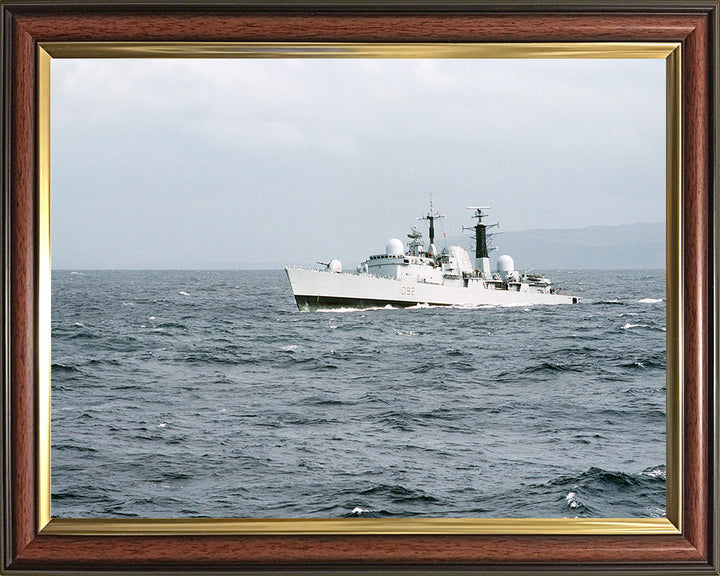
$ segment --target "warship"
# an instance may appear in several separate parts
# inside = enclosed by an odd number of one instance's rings
[[[352,272],[343,271],[341,262],[335,259],[323,264],[323,269],[306,269],[298,267],[289,267],[285,269],[298,308],[303,311],[331,308],[358,308],[436,306],[476,307],[481,306],[510,306],[544,304],[576,304],[582,299],[576,295],[564,294],[542,275],[515,271],[512,256],[502,255],[497,259],[495,271],[491,271],[488,243],[488,229],[497,224],[485,225],[488,207],[467,207],[474,211],[475,255],[474,264],[465,248],[458,246],[449,246],[439,251],[435,244],[435,221],[445,216],[433,211],[431,202],[430,212],[417,220],[427,220],[429,224],[429,244],[425,246],[422,234],[415,225],[411,227],[407,249],[401,239],[393,238],[387,242],[384,253],[372,255]]]

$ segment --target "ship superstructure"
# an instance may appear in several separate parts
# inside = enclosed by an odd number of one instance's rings
[[[435,244],[435,220],[445,217],[432,210],[432,203],[430,212],[421,218],[429,222],[429,244],[425,246],[422,233],[417,226],[411,227],[407,249],[401,239],[393,238],[387,242],[384,253],[372,255],[352,272],[343,272],[341,263],[334,258],[320,270],[310,270],[299,268],[285,268],[297,304],[300,311],[336,307],[361,308],[392,306],[405,307],[421,305],[475,306],[488,305],[575,304],[581,299],[577,296],[561,294],[548,279],[536,274],[522,273],[514,270],[514,261],[509,255],[503,255],[498,258],[495,272],[491,271],[488,244],[488,229],[492,226],[485,223],[487,207],[469,207],[474,216],[475,258],[473,263],[468,253],[462,246],[449,246],[439,251]]]

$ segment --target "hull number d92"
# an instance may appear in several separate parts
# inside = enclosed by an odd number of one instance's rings
[[[414,296],[415,294],[415,287],[413,286],[402,286],[401,289],[401,295],[406,296]]]

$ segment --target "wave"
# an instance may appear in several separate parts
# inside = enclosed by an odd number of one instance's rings
[[[620,368],[635,370],[658,369],[666,369],[666,362],[664,357],[651,357],[649,358],[639,358],[619,364]]]
[[[171,471],[167,471],[162,473],[161,478],[156,481],[186,480],[190,480],[193,479],[193,475],[187,473],[181,472]]]
[[[303,404],[319,406],[342,406],[347,403],[344,401],[331,398],[326,398],[318,396],[312,396],[304,399],[300,402]]]
[[[73,365],[69,365],[60,363],[51,363],[51,372],[59,374],[79,374],[83,372],[77,367]]]
[[[354,308],[356,307],[319,308],[315,310],[316,312],[329,313],[343,313],[362,312],[382,310],[402,310],[403,308],[399,307],[395,307],[389,304],[388,305],[375,307],[366,307]]]
[[[626,323],[621,329],[626,330],[634,328],[650,328],[650,326],[646,324],[638,324]]]
[[[263,359],[259,359],[247,357],[232,357],[226,354],[216,354],[209,352],[198,352],[186,355],[182,359],[189,364],[212,364],[235,365],[253,365],[261,363]]]
[[[344,517],[353,517],[374,518],[378,518],[389,515],[388,511],[382,510],[373,510],[365,509],[357,505],[351,512],[344,515]]]
[[[554,354],[563,356],[568,355],[575,355],[580,354],[584,355],[589,354],[595,354],[601,352],[599,348],[587,345],[578,345],[576,346],[558,349]]]
[[[91,358],[86,363],[87,366],[121,366],[122,364],[117,359],[101,358]]]
[[[655,467],[649,467],[643,470],[639,475],[659,479],[666,480],[666,465],[660,465]]]
[[[164,329],[169,328],[175,328],[187,330],[188,329],[187,325],[183,324],[184,323],[170,322],[165,322],[155,325],[155,329],[160,329],[160,328]]]
[[[446,348],[443,353],[447,356],[455,356],[453,357],[462,356],[466,356],[469,354],[468,353],[459,349],[455,348]]]
[[[412,425],[414,418],[409,414],[405,412],[396,410],[390,410],[379,414],[378,420],[382,425],[386,425],[393,429],[405,432],[410,432],[414,431],[414,427]]]
[[[104,502],[109,499],[111,493],[119,493],[121,489],[108,486],[98,486],[94,485],[77,485],[52,492],[52,501],[59,500],[66,500],[86,502]]]
[[[523,374],[551,374],[565,372],[581,372],[581,370],[572,366],[562,365],[547,361],[544,361],[537,365],[524,368],[518,371]]]
[[[439,368],[443,368],[444,364],[437,362],[424,362],[426,363],[419,364],[409,369],[409,373],[410,372],[418,374],[423,374]]]
[[[413,490],[398,484],[381,484],[358,492],[358,495],[364,498],[380,498],[392,504],[426,503],[438,504],[443,501],[431,495],[420,489]]]
[[[644,304],[653,304],[657,303],[664,302],[664,298],[645,298],[638,300],[637,303]]]
[[[658,466],[647,468],[638,473],[631,473],[619,471],[611,471],[596,467],[591,467],[577,476],[562,476],[550,483],[554,485],[565,485],[574,483],[586,489],[590,487],[599,488],[603,486],[623,487],[644,485],[649,482],[656,484],[664,484],[665,480],[665,465],[658,465]]]
[[[665,494],[665,465],[661,465],[648,468],[638,473],[606,470],[598,467],[592,467],[576,476],[562,476],[550,482],[548,486],[561,488],[565,493],[564,504],[568,512],[582,516],[596,516],[596,507],[601,510],[606,500],[614,500],[631,499],[644,504],[645,500],[641,496],[646,497],[655,504],[655,509],[664,511],[663,507]]]
[[[447,367],[460,372],[467,372],[465,373],[474,372],[477,370],[477,366],[473,363],[461,361],[450,362]]]
[[[85,446],[73,444],[62,443],[58,444],[52,444],[52,450],[65,450],[69,451],[80,452],[95,453],[99,451],[97,448],[90,446]]]
[[[484,500],[485,504],[491,508],[489,514],[495,517],[586,517],[590,518],[635,517],[662,517],[665,513],[665,469],[664,464],[647,468],[637,473],[607,470],[593,466],[579,474],[559,476],[543,483],[527,485],[520,489],[508,490]],[[484,509],[471,512],[485,513]]]
[[[81,332],[79,333],[73,334],[65,337],[65,339],[72,340],[96,340],[100,339],[100,337],[88,332]]]
[[[393,332],[398,335],[407,336],[413,336],[420,335],[423,333],[422,332],[410,330],[404,330],[393,328]]]
[[[665,326],[649,325],[651,324],[633,323],[628,322],[620,328],[623,330],[632,330],[637,328],[648,331],[663,332],[667,331]]]

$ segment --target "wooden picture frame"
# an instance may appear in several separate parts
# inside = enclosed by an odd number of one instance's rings
[[[188,2],[67,0],[11,0],[0,2],[2,22],[2,95],[3,295],[2,570],[9,574],[71,572],[256,573],[320,572],[441,573],[649,573],[718,574],[717,403],[717,258],[716,249],[718,1],[592,2],[401,2],[253,2],[231,1]],[[675,209],[668,201],[669,239],[677,237],[681,253],[668,255],[678,261],[677,318],[668,316],[669,330],[677,323],[677,362],[680,396],[669,400],[669,411],[677,410],[677,443],[669,441],[669,452],[681,465],[668,508],[668,521],[660,527],[601,520],[601,529],[581,523],[494,522],[483,529],[462,526],[403,524],[391,530],[379,530],[371,523],[335,531],[332,524],[308,520],[294,526],[269,522],[196,521],[50,522],[48,462],[40,455],[49,448],[49,404],[42,382],[48,363],[41,328],[49,313],[47,280],[41,272],[49,254],[40,239],[48,226],[47,137],[47,112],[39,86],[47,86],[47,45],[81,57],[100,43],[112,43],[126,57],[138,43],[191,53],[194,43],[210,43],[221,56],[227,43],[289,43],[406,44],[538,43],[560,45],[569,50],[582,43],[676,44],[667,66],[677,72],[678,86],[668,84],[669,98],[677,102],[677,125],[668,128],[679,136],[669,143],[668,181],[676,180],[680,201]]]

